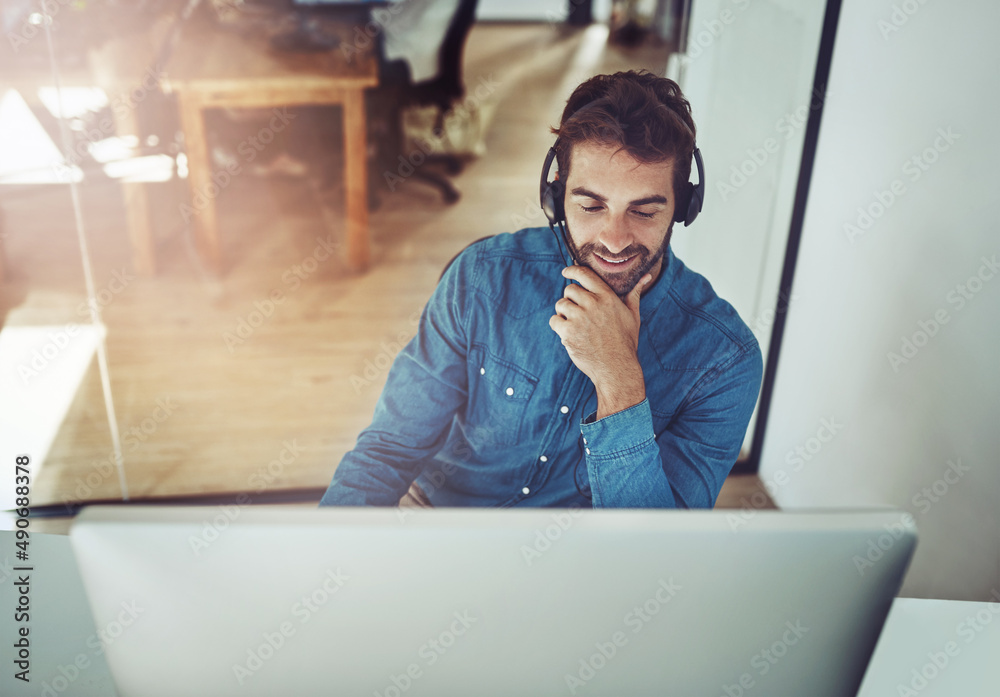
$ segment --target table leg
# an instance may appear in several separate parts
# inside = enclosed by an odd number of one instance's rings
[[[169,25],[161,20],[145,29],[127,37],[114,37],[88,50],[87,55],[90,71],[96,85],[103,89],[109,97],[116,95],[112,111],[116,134],[120,137],[134,136],[141,141],[142,134],[139,127],[138,113],[147,92],[157,90],[157,75],[149,71],[139,74],[152,58],[152,47],[157,45]],[[139,182],[121,182],[121,187],[125,208],[128,233],[131,245],[133,265],[136,272],[142,275],[153,276],[156,272],[155,246],[148,184]],[[122,96],[136,94],[141,95],[122,102]]]
[[[6,267],[6,259],[4,251],[4,240],[5,234],[2,226],[3,222],[2,218],[3,214],[1,209],[0,212],[0,284],[4,283]]]
[[[343,109],[346,198],[346,263],[352,269],[361,271],[366,269],[370,261],[369,246],[367,179],[367,143],[364,101],[364,94],[362,90],[351,90],[346,93]]]
[[[132,247],[134,268],[140,275],[153,276],[156,272],[155,249],[147,185],[140,182],[122,182],[121,185],[125,207],[128,231]],[[137,138],[141,138],[135,108],[131,109],[114,109],[114,118],[116,131],[119,136],[134,134]]]
[[[221,254],[215,198],[219,192],[211,179],[210,160],[203,112],[200,102],[195,98],[180,92],[178,96],[188,164],[188,178],[192,198],[190,207],[182,207],[182,214],[186,222],[192,222],[199,254],[210,270],[215,273],[221,273]]]

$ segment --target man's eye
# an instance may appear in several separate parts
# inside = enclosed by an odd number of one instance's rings
[[[654,217],[656,213],[649,213],[637,210],[632,211],[637,215],[641,217],[646,219],[650,219]]]
[[[582,209],[586,212],[590,213],[595,212],[602,210],[603,206],[592,206],[588,207],[586,206],[582,206]]]

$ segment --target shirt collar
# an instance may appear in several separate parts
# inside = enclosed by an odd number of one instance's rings
[[[680,263],[673,253],[672,248],[669,244],[663,256],[663,265],[658,278],[653,281],[652,287],[643,294],[640,299],[640,316],[643,318],[654,313],[667,296],[674,282],[680,271]]]

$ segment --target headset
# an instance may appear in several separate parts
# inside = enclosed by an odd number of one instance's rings
[[[561,253],[563,248],[554,229],[558,224],[573,264],[580,264],[573,254],[566,235],[565,204],[565,182],[559,179],[558,170],[554,180],[549,181],[548,176],[553,163],[556,159],[560,139],[557,138],[556,143],[549,149],[544,161],[540,181],[540,205],[549,223],[549,227],[555,237]],[[705,194],[705,177],[703,160],[699,149],[695,143],[693,154],[698,176],[698,183],[687,182],[679,195],[675,205],[673,222],[681,222],[688,228],[702,210]],[[581,490],[576,478],[579,462],[582,457],[582,446],[578,440],[578,448],[581,452],[574,465],[573,476],[574,485],[581,496],[588,498],[593,497]],[[601,100],[599,99],[585,105],[573,113],[566,121],[570,120],[579,113]]]
[[[559,227],[569,252],[569,244],[566,238],[565,201],[565,182],[559,179],[558,170],[554,180],[549,182],[548,177],[553,161],[556,161],[560,138],[549,149],[543,164],[540,181],[540,205],[549,223],[550,230],[555,234],[555,225]],[[674,222],[684,223],[685,227],[690,226],[702,210],[705,194],[705,177],[703,160],[699,149],[695,143],[693,154],[698,175],[698,183],[687,182],[678,197],[674,212]],[[567,121],[572,119],[576,114],[590,107],[594,101],[577,110]],[[578,262],[570,251],[573,263]],[[557,244],[563,249],[557,235]]]

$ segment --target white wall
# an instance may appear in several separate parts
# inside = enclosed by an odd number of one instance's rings
[[[905,596],[987,600],[1000,585],[1000,270],[990,271],[982,260],[1000,258],[1000,198],[998,187],[1000,90],[998,85],[1000,6],[990,1],[844,0],[795,280],[763,453],[761,479],[775,482],[774,495],[780,508],[891,505],[912,512],[921,533],[917,553],[902,590]],[[890,353],[903,355],[903,337],[922,345],[905,363],[895,363]],[[872,224],[862,231],[858,208],[871,208]],[[823,419],[835,421],[834,432],[821,430]],[[910,16],[899,10],[892,25],[894,6],[915,10]],[[887,193],[895,181],[898,193],[890,204]],[[958,137],[950,143],[939,134],[950,131]],[[972,298],[959,297],[964,284]]]
[[[693,4],[686,55],[673,61],[670,70],[690,101],[698,133],[698,143],[705,161],[707,188],[703,212],[689,230],[676,226],[672,244],[681,260],[707,277],[719,294],[733,305],[758,339],[765,357],[768,351],[807,118],[809,110],[825,0],[699,0]],[[757,413],[749,426],[745,447],[748,451]]]

